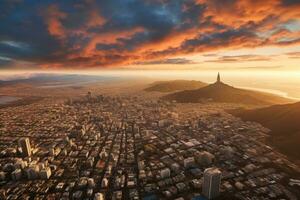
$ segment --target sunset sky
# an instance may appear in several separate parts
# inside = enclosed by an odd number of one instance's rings
[[[133,70],[140,69],[156,70],[160,69],[189,70],[230,70],[299,71],[300,63],[300,0],[294,0],[132,0],[76,0],[72,1],[34,0],[1,0],[0,11],[0,69],[7,71],[12,70],[77,70],[88,69],[92,70],[107,69],[128,69]]]

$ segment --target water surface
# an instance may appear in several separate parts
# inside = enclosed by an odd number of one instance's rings
[[[0,96],[0,105],[4,105],[9,103],[12,102],[16,101],[17,100],[21,98],[10,96]]]

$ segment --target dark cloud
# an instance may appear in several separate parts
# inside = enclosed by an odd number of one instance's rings
[[[13,61],[9,58],[0,56],[0,69],[6,68],[11,66],[12,62]]]
[[[285,6],[291,6],[300,5],[300,1],[298,0],[282,0],[282,5]]]
[[[145,62],[138,62],[134,64],[143,65],[151,65],[168,64],[175,65],[192,64],[196,64],[196,62],[194,62],[194,61],[183,58],[175,58],[171,59],[157,60],[156,60]]]
[[[239,29],[237,30],[231,29],[219,32],[215,32],[208,34],[198,34],[195,38],[184,41],[179,47],[175,48],[169,48],[165,50],[152,53],[149,56],[149,58],[160,56],[164,56],[177,54],[184,53],[186,54],[198,52],[204,52],[218,49],[227,48],[233,46],[239,46],[241,45],[245,47],[249,47],[261,45],[263,41],[258,38],[254,33],[246,29]]]
[[[183,49],[187,49],[189,51],[193,51],[196,49],[207,46],[211,46],[230,45],[231,42],[235,39],[249,39],[253,38],[255,39],[256,37],[254,33],[247,30],[241,29],[236,30],[232,29],[224,31],[205,35],[200,34],[198,37],[184,42],[181,48]]]
[[[268,61],[272,60],[272,57],[270,56],[252,55],[239,55],[237,56],[222,56],[214,60],[209,60],[205,62],[209,62],[226,63],[237,62],[249,62],[264,61]]]
[[[70,1],[48,0],[39,1],[7,0],[2,0],[0,8],[0,58],[10,58],[10,60],[0,59],[0,66],[8,67],[26,62],[29,66],[52,67],[99,67],[115,65],[124,65],[138,63],[161,63],[180,64],[189,63],[189,60],[175,60],[170,58],[192,53],[202,53],[206,54],[217,49],[232,48],[253,47],[269,45],[279,45],[283,46],[299,44],[300,38],[296,28],[290,22],[300,20],[300,4],[298,0],[273,0],[257,1],[247,0],[243,1],[233,0],[225,0],[221,3],[217,0],[119,0],[78,0]],[[289,24],[290,29],[295,31],[281,29]]]

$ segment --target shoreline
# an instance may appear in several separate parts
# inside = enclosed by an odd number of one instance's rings
[[[297,101],[300,101],[300,98],[294,97],[289,96],[288,93],[284,92],[280,90],[272,89],[261,88],[249,87],[237,87],[239,88],[249,90],[260,92],[268,93],[271,94],[285,98]]]

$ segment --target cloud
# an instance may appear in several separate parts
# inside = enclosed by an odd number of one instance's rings
[[[300,59],[300,52],[290,52],[285,54],[287,55],[287,56],[292,59]]]
[[[283,0],[282,3],[283,6],[293,6],[300,5],[300,1],[298,0]]]
[[[262,70],[275,69],[279,69],[283,67],[282,65],[276,65],[274,66],[260,66],[246,67],[241,67],[238,69],[249,69]]]
[[[219,0],[148,0],[144,1],[136,0],[111,0],[107,1],[99,0],[71,1],[36,1],[32,2],[13,0],[2,0],[0,10],[0,56],[11,58],[11,61],[1,61],[0,66],[10,67],[14,65],[25,66],[32,66],[46,68],[77,68],[110,67],[139,63],[176,64],[192,64],[189,60],[177,60],[173,58],[193,54],[200,53],[206,57],[218,50],[261,47],[266,46],[287,46],[300,44],[300,31],[297,27],[300,21],[300,3],[296,0],[223,0],[221,4]],[[225,57],[215,60],[215,62],[243,62],[264,60],[268,62],[267,58]],[[21,65],[25,62],[31,64]]]
[[[66,13],[63,12],[58,9],[60,8],[56,5],[52,5],[48,7],[46,13],[46,22],[48,26],[48,30],[51,35],[64,38],[66,33],[64,26],[63,26],[61,21],[67,17]]]
[[[236,56],[223,56],[218,58],[214,60],[209,60],[205,62],[209,62],[224,63],[239,62],[249,62],[266,61],[271,61],[272,59],[272,58],[268,56],[252,55],[240,55]]]
[[[140,62],[135,63],[135,64],[140,65],[155,65],[166,64],[177,65],[192,64],[196,64],[196,62],[194,62],[194,61],[183,58],[175,58],[171,59],[155,60],[152,61]]]

